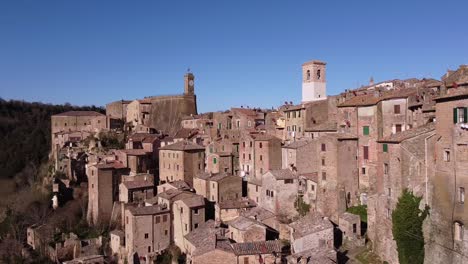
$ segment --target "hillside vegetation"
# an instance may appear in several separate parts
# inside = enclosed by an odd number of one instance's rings
[[[62,105],[42,104],[44,103],[17,101],[11,100],[7,101],[0,98],[0,178],[12,178],[20,174],[25,171],[37,171],[40,164],[48,160],[48,154],[50,150],[50,143],[51,139],[50,132],[50,119],[51,115],[74,110],[90,110],[105,113],[103,108],[93,106],[87,107],[79,107],[68,104]]]

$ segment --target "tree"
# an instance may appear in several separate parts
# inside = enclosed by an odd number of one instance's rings
[[[298,196],[296,199],[295,204],[295,208],[297,212],[298,212],[300,216],[306,216],[310,209],[310,205],[305,202],[301,196]]]
[[[424,242],[422,226],[424,220],[427,216],[429,212],[429,208],[427,204],[424,210],[419,209],[419,207],[422,197],[417,197],[410,191],[404,189],[392,214],[393,232],[393,236],[397,246],[399,261],[402,264],[415,264],[424,263]]]

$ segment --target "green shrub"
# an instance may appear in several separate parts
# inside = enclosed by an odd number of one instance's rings
[[[347,212],[360,216],[361,221],[367,223],[367,206],[365,205],[360,205],[358,206],[354,206],[347,209]]]

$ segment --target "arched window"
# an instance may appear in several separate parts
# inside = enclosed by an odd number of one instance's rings
[[[321,71],[319,68],[317,71],[317,80],[320,80],[321,76]]]
[[[307,70],[306,75],[306,80],[310,80],[310,70]]]
[[[459,241],[463,241],[464,233],[464,226],[460,221],[459,223],[458,221],[454,223],[454,240]]]

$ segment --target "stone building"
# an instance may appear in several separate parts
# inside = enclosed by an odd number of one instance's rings
[[[51,136],[52,138],[51,143],[52,149],[52,153],[56,153],[65,145],[60,143],[60,133],[81,132],[98,133],[107,129],[107,125],[106,116],[100,113],[93,111],[70,111],[51,116]],[[85,138],[80,134],[81,139]]]
[[[253,154],[254,164],[253,163],[254,176],[259,180],[261,180],[263,174],[270,170],[274,170],[281,169],[281,140],[276,137],[266,134],[259,134],[254,136],[254,150]]]
[[[282,147],[282,169],[289,169],[294,168],[299,173],[311,173],[316,171],[317,164],[312,163],[314,159],[309,158],[317,155],[317,149],[315,144],[309,140],[298,140],[290,143]]]
[[[119,162],[107,162],[90,165],[87,167],[88,183],[88,204],[87,219],[89,224],[108,224],[111,217],[114,202],[119,200],[119,183],[120,185],[122,175],[128,174],[129,169]]]
[[[242,197],[242,178],[228,173],[219,173],[215,174],[207,172],[197,176],[193,180],[194,184],[193,185],[195,190],[197,194],[201,195],[211,202],[216,203],[222,202],[224,201],[238,199]]]
[[[346,212],[341,215],[340,215],[338,223],[339,227],[339,228],[342,232],[343,238],[350,241],[356,240],[361,238],[361,223],[360,216]]]
[[[242,216],[236,218],[227,222],[225,222],[229,228],[229,232],[228,234],[229,238],[239,243],[251,242],[260,241],[265,241],[267,237],[267,226],[260,222],[254,219]]]
[[[434,192],[429,204],[431,208],[430,219],[430,236],[434,242],[426,246],[426,260],[435,262],[460,263],[467,262],[464,257],[468,252],[468,232],[465,225],[468,221],[465,198],[465,191],[468,186],[468,81],[468,66],[461,66],[457,71],[450,73],[448,77],[443,78],[447,89],[446,94],[436,98],[436,131],[438,140],[435,145],[435,174],[432,180]]]
[[[193,193],[191,197],[182,198],[173,202],[172,208],[174,237],[174,244],[183,250],[185,248],[185,244],[184,236],[193,230],[198,228],[206,220],[205,215],[205,202],[204,197]]]
[[[127,108],[131,101],[125,100],[119,100],[106,104],[107,127],[110,129],[123,128],[127,115]]]
[[[186,182],[182,181],[179,180],[179,181],[168,182],[161,184],[157,186],[157,193],[162,193],[168,190],[175,190],[190,191],[191,188]]]
[[[233,155],[229,152],[217,152],[215,153],[211,153],[207,154],[206,161],[206,171],[213,173],[233,173]]]
[[[134,263],[133,261],[136,257],[141,260],[150,260],[155,259],[156,254],[167,248],[170,244],[171,240],[170,232],[171,228],[171,217],[169,208],[162,206],[157,205],[151,206],[128,207],[125,211],[125,247],[128,254],[127,262]]]
[[[261,193],[259,204],[259,206],[272,212],[276,215],[278,215],[290,218],[298,214],[294,205],[296,199],[298,195],[298,174],[288,169],[283,169],[281,170],[271,170],[263,175]]]
[[[145,173],[147,172],[154,173],[156,169],[156,165],[153,160],[153,152],[148,151],[144,149],[122,149],[115,151],[115,159],[120,162],[126,167],[129,168],[132,174]]]
[[[299,188],[298,192],[302,197],[304,202],[310,205],[310,210],[315,212],[317,204],[316,206],[316,204],[318,189],[318,174],[319,173],[316,172],[312,173],[305,173],[299,174]]]
[[[319,215],[313,214],[309,214],[304,217],[290,224],[289,226],[291,230],[291,235],[290,239],[291,243],[291,251],[294,253],[298,253],[309,250],[319,248],[323,250],[328,250],[333,249],[334,243],[333,228],[333,224],[325,217]]]
[[[181,141],[176,143],[164,146],[160,148],[159,161],[160,181],[165,182],[170,182],[179,180],[187,182],[191,186],[193,186],[193,178],[204,171],[205,167],[205,149],[204,147],[189,141]]]
[[[226,200],[215,204],[215,220],[224,222],[227,221],[232,220],[240,216],[244,212],[248,210],[257,206],[257,204],[252,200],[245,197],[237,199],[231,200]]]
[[[224,236],[227,230],[227,229],[221,226],[213,220],[209,220],[199,225],[198,229],[195,229],[189,233],[184,237],[184,249],[181,250],[187,254],[187,263],[205,263],[201,261],[206,257],[201,257],[205,253],[215,249],[216,245],[216,241],[219,239],[225,240],[226,238]],[[222,261],[215,257],[214,259],[208,258],[212,261]],[[219,256],[223,259],[223,252],[220,252]]]
[[[295,105],[287,104],[289,105],[284,105],[281,109],[285,118],[284,139],[289,142],[302,138],[305,134],[306,114],[305,107],[304,105]]]
[[[127,125],[132,131],[143,132],[153,132],[157,130],[160,130],[172,135],[180,129],[181,123],[183,117],[197,114],[196,96],[194,90],[195,86],[194,82],[195,78],[193,74],[190,72],[184,75],[184,93],[180,95],[156,96],[150,96],[140,100],[135,100],[128,104],[127,109],[127,114],[126,119]]]
[[[328,217],[337,222],[339,214],[343,213],[348,207],[359,204],[359,182],[356,161],[357,146],[358,144],[356,136],[342,133],[336,134],[327,134],[322,136],[314,141],[317,148],[318,155],[311,158],[318,160],[312,162],[317,165],[317,171],[318,176],[316,204],[317,210],[323,215]]]
[[[126,203],[137,203],[144,202],[145,200],[153,197],[155,193],[154,194],[155,187],[154,183],[153,178],[149,179],[141,179],[129,181],[125,181],[119,184],[119,201]]]

